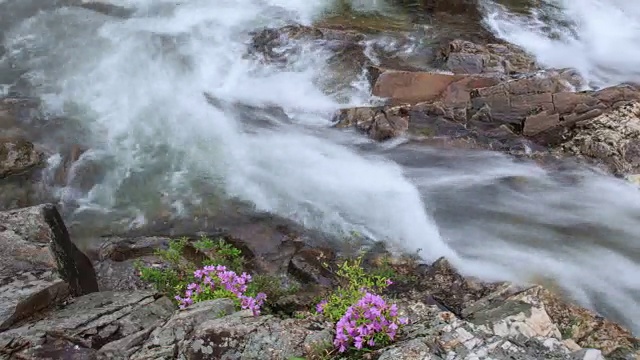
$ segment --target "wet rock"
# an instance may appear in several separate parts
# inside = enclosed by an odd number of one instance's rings
[[[520,127],[525,123],[528,116],[539,114],[545,111],[549,113],[555,112],[554,94],[572,91],[574,87],[570,82],[573,72],[546,71],[542,73],[504,82],[494,86],[477,89],[471,93],[471,117],[477,117],[482,121],[500,124],[511,124]]]
[[[63,153],[61,162],[57,169],[54,175],[54,183],[60,186],[64,186],[68,184],[72,174],[73,169],[73,165],[79,160],[81,156],[87,149],[77,144],[72,146]]]
[[[512,129],[505,125],[467,120],[468,115],[466,107],[453,107],[447,106],[440,102],[427,102],[413,105],[406,105],[352,108],[340,110],[334,117],[335,127],[340,128],[354,128],[375,140],[382,141],[404,136],[410,139],[415,143],[442,148],[473,149],[482,149],[506,152],[511,154],[532,156],[538,153],[546,151],[546,149],[519,135]]]
[[[371,77],[373,95],[387,99],[392,104],[440,101],[447,105],[460,105],[464,106],[471,101],[470,92],[475,89],[497,85],[499,80],[488,77],[465,75],[456,75],[428,72],[422,72],[402,71],[386,69],[374,69],[375,75]]]
[[[633,85],[619,85],[595,91],[573,92],[580,80],[572,70],[548,70],[497,83],[497,78],[404,71],[393,71],[371,67],[370,76],[374,83],[373,94],[390,97],[392,105],[343,109],[334,116],[336,128],[354,128],[379,142],[399,137],[405,137],[425,145],[448,148],[479,149],[491,150],[553,162],[562,157],[577,157],[592,165],[597,165],[612,173],[622,175],[637,173],[640,165],[640,143],[637,132],[638,112],[637,105],[640,101],[640,89]],[[393,105],[393,102],[405,102],[409,104]]]
[[[519,74],[528,74],[540,70],[532,57],[516,46],[509,44],[493,44],[481,45],[468,41],[458,39],[451,42],[446,46],[440,49],[436,60],[444,65],[444,68],[456,74],[483,74],[502,77],[507,77]]]
[[[66,228],[56,208],[52,205],[42,205],[12,211],[0,212],[0,241],[3,245],[0,249],[0,299],[0,330],[5,329],[43,309],[61,304],[70,295],[77,296],[94,292],[98,290],[94,269],[89,259],[71,242]]]
[[[273,66],[287,67],[294,63],[296,59],[303,57],[307,59],[322,57],[327,59],[317,66],[327,67],[322,76],[317,78],[317,82],[324,90],[337,94],[349,89],[353,81],[357,80],[368,61],[363,42],[364,36],[356,31],[297,25],[290,25],[279,28],[268,28],[254,33],[252,40],[249,46],[248,55]]]
[[[219,216],[198,218],[154,225],[122,234],[89,240],[89,243],[99,245],[86,251],[94,261],[101,290],[128,290],[143,289],[147,287],[139,278],[139,273],[134,265],[139,261],[148,266],[157,267],[166,267],[167,263],[155,255],[156,250],[166,249],[171,239],[187,238],[183,255],[184,261],[196,266],[201,266],[216,256],[215,251],[196,249],[192,244],[203,236],[215,241],[220,239],[240,250],[246,262],[244,270],[255,274],[266,275],[279,280],[284,287],[301,285],[308,292],[313,292],[314,297],[335,283],[335,275],[325,269],[323,263],[335,263],[334,239],[322,233],[306,229],[288,220],[269,214],[256,213],[236,203],[239,207],[228,206]],[[305,304],[309,305],[314,299],[305,295],[298,299],[289,299],[290,304],[279,308],[295,309]],[[293,302],[298,306],[290,306]]]
[[[379,141],[383,141],[401,136],[409,129],[409,123],[408,114],[403,107],[392,108],[390,107],[359,107],[355,108],[350,108],[342,110],[335,116],[334,120],[336,128],[354,128],[366,134],[373,139]]]
[[[100,13],[105,15],[123,18],[126,18],[132,15],[136,11],[132,8],[128,8],[114,4],[110,3],[110,1],[102,0],[98,0],[94,1],[90,0],[66,0],[67,5],[80,7]]]
[[[102,353],[127,352],[126,344],[135,344],[132,338],[160,326],[173,314],[175,307],[166,297],[155,297],[154,292],[99,292],[79,297],[64,307],[46,316],[41,320],[0,334],[0,352],[6,354],[10,353],[19,358],[44,359],[67,354],[84,358],[95,358],[97,350],[110,343],[116,342],[121,346],[114,350],[114,345],[108,346]]]
[[[328,249],[310,248],[304,248],[294,254],[289,263],[288,272],[294,276],[300,281],[307,284],[318,284],[323,286],[330,287],[334,284],[334,275],[321,264],[328,263],[335,260],[335,253]]]
[[[0,179],[2,179],[12,175],[19,175],[30,171],[42,163],[43,159],[43,153],[37,149],[32,143],[22,138],[0,138]]]
[[[478,7],[478,1],[476,0],[423,0],[422,5],[428,13],[445,13],[459,15],[466,15],[470,18],[480,18],[482,15]]]
[[[32,121],[32,119],[37,118],[39,114],[37,110],[40,104],[38,100],[32,98],[14,97],[4,97],[0,99],[0,132],[6,132],[6,131],[20,126],[21,123],[28,123]]]
[[[137,237],[133,238],[113,237],[101,238],[99,242],[98,248],[88,253],[89,256],[99,261],[108,260],[119,262],[138,258],[146,256],[152,255],[158,250],[168,248],[170,240],[168,237]]]
[[[329,50],[334,54],[329,61],[330,63],[341,62],[352,66],[347,67],[352,70],[363,66],[366,60],[364,53],[364,47],[360,42],[365,39],[363,35],[355,31],[298,25],[289,25],[279,28],[267,28],[254,33],[249,48],[249,55],[259,55],[265,61],[273,63],[286,63],[288,57],[298,54],[303,50],[301,45],[312,43]]]

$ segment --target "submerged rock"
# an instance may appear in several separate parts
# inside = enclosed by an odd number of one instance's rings
[[[333,29],[299,25],[290,25],[279,28],[266,28],[260,31],[254,32],[249,48],[249,55],[259,55],[264,61],[272,63],[287,63],[287,57],[300,53],[305,44],[314,43],[333,53],[328,63],[338,63],[342,66],[346,66],[349,71],[357,73],[357,69],[362,68],[367,59],[364,53],[364,47],[361,43],[364,39],[364,35],[352,30]]]

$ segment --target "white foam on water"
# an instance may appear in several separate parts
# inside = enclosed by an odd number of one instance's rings
[[[542,0],[542,6],[528,15],[514,14],[501,7],[489,2],[487,7],[488,15],[486,20],[491,29],[500,37],[510,42],[521,46],[532,54],[545,66],[559,68],[571,67],[576,69],[595,87],[613,85],[623,82],[640,82],[640,6],[640,2],[623,0]]]
[[[30,78],[51,111],[59,111],[80,119],[98,156],[109,169],[103,180],[79,201],[81,210],[127,209],[140,222],[139,210],[162,201],[157,199],[162,192],[180,210],[185,202],[199,202],[204,194],[193,188],[195,182],[205,182],[228,195],[251,201],[260,209],[290,217],[308,225],[336,232],[359,231],[380,239],[391,239],[408,246],[420,243],[431,260],[440,255],[456,256],[440,238],[437,228],[426,212],[417,188],[404,177],[401,167],[381,158],[365,157],[322,136],[296,129],[299,125],[328,127],[330,116],[340,105],[315,84],[326,70],[326,54],[317,51],[301,57],[288,69],[266,66],[245,58],[250,31],[268,25],[276,26],[292,21],[307,23],[324,8],[326,2],[303,0],[233,0],[209,1],[193,0],[179,3],[151,1],[128,2],[139,10],[131,19],[112,18],[81,9],[69,8],[39,13],[11,31],[7,48],[31,69]],[[258,119],[244,118],[241,112],[211,106],[202,95],[206,93],[227,103],[242,103],[255,106],[278,106],[294,117],[292,125],[280,124],[274,129],[257,126]]]

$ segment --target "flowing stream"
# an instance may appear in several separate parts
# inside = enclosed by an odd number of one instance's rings
[[[55,0],[0,0],[0,84],[0,91],[14,91],[41,98],[49,119],[56,122],[56,132],[41,131],[40,142],[54,154],[73,143],[91,148],[78,161],[66,186],[50,189],[62,203],[68,222],[96,228],[107,223],[122,227],[139,224],[166,210],[179,217],[213,209],[225,199],[239,198],[266,210],[336,234],[355,231],[420,254],[428,261],[445,255],[466,273],[496,280],[530,281],[534,278],[549,278],[583,304],[640,331],[640,193],[631,184],[584,169],[569,169],[557,174],[495,153],[438,150],[399,144],[373,144],[359,135],[330,129],[331,114],[340,107],[365,104],[371,99],[363,78],[338,91],[322,87],[322,79],[332,70],[327,64],[328,52],[308,46],[285,68],[262,64],[245,56],[251,30],[297,22],[307,24],[322,16],[330,5],[326,0],[114,0],[109,3],[129,9],[115,16]],[[531,14],[512,13],[497,4],[486,2],[486,23],[494,33],[533,52],[546,66],[577,68],[595,87],[640,79],[640,4],[619,0],[546,1]],[[81,174],[97,167],[95,186],[84,186]],[[358,8],[372,11],[387,3],[361,0]],[[53,169],[59,162],[58,155],[48,159]]]

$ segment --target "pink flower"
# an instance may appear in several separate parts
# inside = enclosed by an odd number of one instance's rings
[[[407,318],[398,318],[397,315],[398,310],[395,304],[389,305],[381,296],[367,292],[354,305],[348,308],[343,316],[336,324],[336,335],[334,339],[334,345],[341,353],[346,351],[351,344],[358,349],[362,349],[366,345],[372,347],[376,345],[376,340],[394,341],[399,327],[408,323]],[[321,303],[317,305],[317,309],[324,309],[325,304]],[[383,333],[383,337],[378,336]]]
[[[324,310],[328,302],[326,301],[328,300],[322,300],[321,302],[316,305],[316,311],[319,313],[323,313]]]
[[[221,287],[230,292],[240,300],[242,309],[250,309],[256,317],[260,314],[260,310],[266,299],[266,294],[262,293],[257,294],[255,298],[244,295],[252,279],[251,275],[244,273],[238,275],[233,271],[227,270],[226,266],[218,265],[217,266],[209,265],[194,271],[194,277],[202,283],[195,282],[188,284],[185,293],[185,297],[176,296],[175,299],[179,302],[180,308],[184,309],[193,303],[195,298],[202,293],[202,284],[214,291],[216,286]]]

